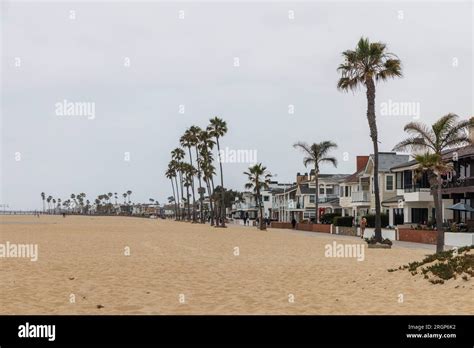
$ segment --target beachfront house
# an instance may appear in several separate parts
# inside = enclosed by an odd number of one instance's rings
[[[289,222],[294,219],[298,222],[315,220],[316,213],[315,210],[315,194],[314,171],[311,171],[308,176],[308,173],[301,174],[297,172],[296,179],[296,183],[277,192],[274,192],[272,213],[273,211],[273,219],[282,222]],[[318,209],[320,218],[324,213],[340,213],[341,209],[339,202],[339,185],[349,174],[319,174],[319,186]]]
[[[339,202],[341,209],[341,215],[346,216],[354,216],[356,224],[362,216],[369,214],[375,214],[374,170],[374,155],[368,156],[356,156],[356,172],[346,177],[340,184],[339,198]],[[393,152],[379,152],[379,189],[381,205],[381,213],[390,214],[390,207],[385,204],[394,200],[397,195],[395,177],[395,173],[391,172],[391,168],[401,164],[406,163],[409,159],[409,155],[400,155]]]

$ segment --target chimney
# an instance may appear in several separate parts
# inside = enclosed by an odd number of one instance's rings
[[[356,171],[358,172],[365,168],[366,165],[368,161],[369,157],[370,156],[356,156]]]

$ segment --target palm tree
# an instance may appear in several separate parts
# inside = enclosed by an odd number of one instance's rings
[[[115,205],[117,205],[118,193],[116,192],[114,193]]]
[[[46,201],[48,205],[48,209],[50,215],[51,213],[51,208],[50,204],[53,198],[51,195],[49,196],[48,196]]]
[[[180,169],[180,162],[184,159],[185,153],[183,149],[178,147],[171,151],[171,155],[173,160],[174,160],[173,164],[174,168],[178,175],[176,176],[175,177],[175,181],[178,201],[177,203],[179,209],[180,205],[180,199],[182,200],[184,195],[182,173]],[[181,218],[184,216],[184,212],[180,212]],[[179,175],[179,179],[180,185],[178,185],[177,178]],[[179,193],[179,188],[181,189],[181,193]]]
[[[244,172],[248,177],[248,181],[245,185],[245,189],[253,189],[259,211],[259,216],[260,230],[266,230],[266,225],[263,218],[263,208],[262,203],[261,190],[268,189],[270,181],[272,175],[268,172],[266,167],[262,166],[262,162],[249,167],[248,172]]]
[[[206,130],[202,130],[198,137],[199,142],[198,146],[199,152],[198,164],[202,172],[203,178],[206,184],[209,199],[211,220],[211,225],[214,226],[214,211],[212,195],[211,186],[211,181],[213,181],[213,177],[215,174],[215,168],[212,163],[213,163],[213,159],[212,150],[215,144],[210,135]]]
[[[413,153],[418,155],[414,158],[419,162],[419,171],[426,171],[430,179],[430,184],[431,192],[434,198],[437,232],[437,252],[444,251],[444,234],[442,216],[442,196],[441,191],[442,177],[449,169],[443,160],[442,155],[446,150],[471,143],[467,133],[467,129],[472,121],[466,120],[457,122],[458,116],[452,113],[450,113],[437,120],[431,127],[419,122],[411,122],[404,126],[404,131],[408,133],[409,137],[395,145],[394,150],[399,151],[409,150]],[[421,150],[423,154],[419,154]]]
[[[124,204],[126,204],[127,193],[123,193],[122,196],[124,199]]]
[[[180,142],[181,146],[188,148],[190,163],[191,166],[193,166],[192,156],[191,149],[195,144],[195,138],[194,133],[191,129],[187,129],[183,135],[180,139]],[[193,200],[193,222],[196,222],[195,200],[194,178],[193,176],[192,178],[188,178],[188,183],[191,187],[192,194]]]
[[[302,142],[298,142],[293,145],[295,148],[299,148],[305,155],[302,163],[306,166],[313,163],[314,169],[315,195],[315,222],[319,224],[319,210],[318,212],[319,204],[319,181],[320,165],[324,163],[330,163],[336,167],[337,167],[337,159],[334,157],[328,155],[330,151],[337,148],[337,146],[334,142],[328,141],[324,141],[319,143],[313,143],[311,146],[306,143]]]
[[[196,170],[191,164],[187,163],[182,163],[181,165],[184,178],[184,185],[186,188],[187,192],[187,196],[186,200],[188,209],[187,219],[189,220],[191,216],[190,211],[190,200],[189,187],[192,186],[192,183],[196,174]],[[195,222],[195,202],[193,199],[193,222]]]
[[[45,198],[46,200],[45,192],[41,192],[41,196],[43,203],[43,214],[45,210]]]
[[[199,188],[198,186],[199,201],[200,219],[201,223],[204,223],[203,207],[204,193],[202,186],[201,178],[202,174],[200,166],[200,158],[199,154],[200,136],[203,130],[197,126],[191,126],[189,129],[189,134],[191,142],[195,148],[196,155],[197,171],[198,182]]]
[[[212,138],[213,136],[216,140],[220,170],[221,184],[222,191],[221,192],[221,226],[225,228],[225,203],[223,175],[221,154],[220,153],[220,146],[219,139],[224,136],[227,132],[227,125],[225,121],[217,117],[213,117],[215,118],[210,119],[210,123],[207,128],[207,131]]]
[[[378,242],[382,240],[381,227],[381,212],[379,188],[378,165],[379,167],[378,150],[378,136],[375,111],[375,83],[379,81],[385,81],[390,78],[401,77],[402,75],[401,62],[395,54],[387,52],[385,43],[378,42],[370,42],[368,38],[361,38],[356,46],[355,50],[347,50],[342,53],[344,59],[344,63],[338,66],[338,71],[342,73],[336,88],[343,91],[355,91],[362,85],[366,87],[367,107],[367,116],[374,152],[374,172],[373,176],[376,214],[375,221],[375,238]]]
[[[127,193],[128,199],[128,203],[131,203],[131,196],[132,192],[133,191],[129,190],[125,193]]]
[[[176,201],[176,195],[174,185],[173,178],[176,178],[176,171],[172,163],[173,162],[170,162],[167,170],[165,173],[166,177],[171,180],[173,195],[173,200],[175,204],[175,218],[178,219],[178,207]]]

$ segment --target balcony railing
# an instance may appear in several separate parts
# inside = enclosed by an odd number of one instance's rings
[[[448,188],[466,187],[470,186],[474,186],[474,177],[454,177],[450,180],[444,180],[442,184],[442,188],[444,189]]]
[[[404,191],[405,193],[418,192],[430,192],[430,188],[429,187],[425,187],[418,185],[408,185],[404,187]]]
[[[357,192],[352,192],[351,197],[352,195],[352,201],[353,203],[364,202],[370,202],[370,197],[369,192],[361,191],[355,191]]]

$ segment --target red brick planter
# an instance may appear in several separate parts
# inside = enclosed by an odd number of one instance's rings
[[[330,233],[330,225],[326,224],[310,224],[298,223],[296,227],[297,230],[309,231],[313,232]]]
[[[329,224],[313,224],[312,232],[330,233],[331,231],[331,225]]]
[[[271,222],[271,228],[277,228],[292,229],[292,224],[288,222]]]
[[[432,244],[436,244],[437,238],[437,231],[425,230],[403,229],[398,229],[398,240],[402,241],[406,241],[419,243]]]

